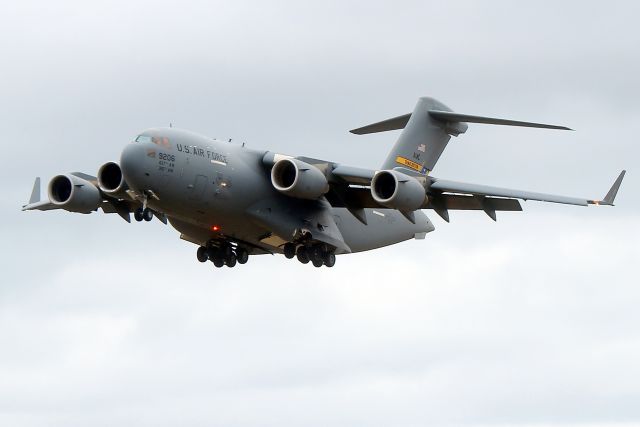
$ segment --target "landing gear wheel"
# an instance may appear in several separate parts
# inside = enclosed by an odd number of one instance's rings
[[[219,268],[225,265],[224,259],[218,256],[216,256],[216,257],[212,259],[212,261],[215,267]]]
[[[232,255],[228,257],[225,261],[225,264],[229,267],[231,268],[235,266],[236,265],[237,259],[235,255],[233,253]]]
[[[290,242],[285,244],[283,250],[284,250],[284,254],[287,259],[291,259],[295,257],[296,255],[296,245]]]
[[[249,256],[248,252],[246,249],[242,248],[238,248],[236,251],[236,257],[239,264],[243,264],[247,263]]]
[[[335,254],[331,253],[326,253],[324,257],[324,265],[330,268],[331,266],[332,268],[335,264],[336,260]]]
[[[148,222],[149,220],[150,222],[153,218],[154,214],[152,210],[148,208],[145,208],[142,213],[143,219]]]
[[[322,266],[324,263],[321,257],[314,257],[312,260],[312,264],[317,268],[322,267]]]
[[[209,258],[207,254],[207,249],[204,247],[199,247],[197,250],[197,257],[198,261],[202,263],[206,262]]]
[[[231,245],[226,244],[220,248],[220,254],[226,259],[233,255],[233,249],[231,246]]]
[[[219,257],[219,253],[217,249],[218,248],[207,248],[206,251],[207,256],[209,260],[213,261],[214,259]]]
[[[305,247],[299,247],[297,251],[297,258],[301,263],[306,264],[310,261],[308,253]]]
[[[315,267],[320,267],[324,264],[322,254],[320,250],[321,249],[316,246],[312,246],[308,251],[308,256],[312,263]]]
[[[134,218],[137,222],[141,222],[143,219],[143,209],[141,208],[137,208],[134,212]]]

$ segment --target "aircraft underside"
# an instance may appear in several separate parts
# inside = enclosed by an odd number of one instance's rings
[[[335,252],[325,243],[313,240],[313,230],[305,229],[297,233],[300,237],[292,242],[285,241],[262,226],[255,224],[247,214],[240,227],[235,229],[226,227],[223,235],[220,228],[215,230],[191,222],[189,218],[181,218],[166,214],[167,222],[181,233],[180,238],[199,246],[196,255],[199,262],[211,261],[217,267],[227,266],[232,267],[237,263],[244,264],[248,261],[249,255],[274,254],[283,254],[290,259],[294,258],[303,264],[311,263],[317,267],[324,265],[330,267],[335,264]],[[366,209],[371,219],[367,225],[357,220],[344,208],[329,208],[351,253],[375,249],[413,239],[423,239],[428,232],[433,231],[434,227],[426,215],[420,211],[416,224],[412,224],[394,210],[388,209]],[[137,221],[150,221],[154,215],[152,209],[148,208],[146,212],[141,209],[133,215]]]

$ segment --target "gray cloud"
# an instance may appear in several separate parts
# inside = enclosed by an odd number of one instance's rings
[[[635,166],[639,151],[633,137],[639,133],[637,6],[630,2],[590,3],[430,2],[326,2],[315,5],[292,2],[24,2],[7,4],[0,15],[2,68],[0,107],[4,133],[1,185],[3,278],[0,287],[0,419],[2,425],[348,425],[632,425],[638,422],[639,294],[634,266],[640,261]],[[352,136],[347,129],[410,111],[420,95],[433,95],[462,112],[566,124],[579,130],[572,133],[476,126],[450,144],[435,173],[446,178],[593,197],[602,196],[620,169],[630,169],[614,209],[589,209],[526,203],[524,213],[501,215],[497,225],[478,213],[452,215],[451,225],[433,217],[437,229],[425,240],[341,258],[334,269],[315,270],[274,257],[258,257],[243,268],[217,270],[194,261],[194,248],[160,223],[127,225],[114,215],[18,212],[36,174],[45,178],[74,169],[93,174],[143,128],[171,123],[211,135],[247,142],[252,147],[325,158],[363,167],[378,167],[396,135]]]

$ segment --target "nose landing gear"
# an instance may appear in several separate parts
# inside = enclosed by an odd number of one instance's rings
[[[152,220],[154,216],[154,212],[151,209],[147,208],[137,208],[134,212],[134,219],[139,222],[144,221],[142,220],[147,221],[147,222]]]

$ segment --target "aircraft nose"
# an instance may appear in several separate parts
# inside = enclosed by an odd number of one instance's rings
[[[129,186],[135,189],[139,189],[143,186],[144,176],[144,164],[147,157],[145,148],[143,144],[131,143],[124,148],[121,155],[120,164],[124,178]]]

